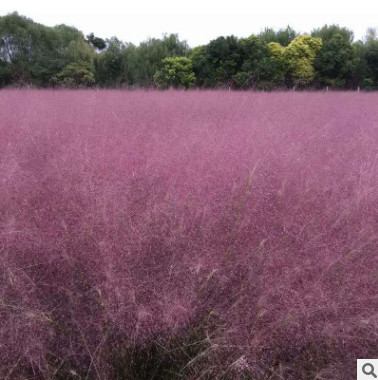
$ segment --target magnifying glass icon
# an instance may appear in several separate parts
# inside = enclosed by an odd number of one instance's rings
[[[370,363],[365,363],[362,368],[362,372],[366,375],[371,375],[375,378],[377,378],[377,376],[374,372],[374,366]]]

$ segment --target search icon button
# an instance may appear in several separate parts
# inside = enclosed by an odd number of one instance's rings
[[[370,363],[365,363],[362,368],[362,372],[366,375],[368,376],[371,375],[375,378],[377,378],[377,376],[374,371],[374,366]]]

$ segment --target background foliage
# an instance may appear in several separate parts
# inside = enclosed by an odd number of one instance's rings
[[[234,36],[221,36],[205,45],[191,48],[175,34],[165,35],[160,39],[151,38],[137,45],[124,42],[115,37],[106,40],[92,33],[86,36],[76,28],[63,25],[47,27],[17,13],[0,17],[0,86],[21,86],[48,87],[54,85],[86,86],[95,84],[100,87],[157,87],[161,88],[176,87],[188,88],[194,86],[204,88],[222,88],[271,90],[296,86],[307,88],[365,89],[374,90],[378,88],[378,39],[375,29],[369,29],[364,39],[354,42],[354,33],[347,28],[336,25],[326,25],[302,36],[289,26],[277,31],[267,28],[259,34],[240,39]],[[167,69],[177,71],[173,76],[167,74]],[[85,69],[85,74],[72,74]]]

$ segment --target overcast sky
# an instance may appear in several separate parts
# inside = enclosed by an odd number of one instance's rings
[[[35,21],[50,26],[64,23],[74,26],[86,34],[93,32],[100,37],[105,38],[116,36],[122,40],[136,44],[150,37],[161,37],[163,33],[178,33],[181,39],[186,39],[191,47],[207,43],[218,36],[234,34],[239,37],[246,37],[268,26],[277,29],[289,25],[301,32],[310,32],[313,28],[334,23],[351,28],[355,33],[355,40],[363,37],[368,27],[378,28],[378,1],[364,0],[350,2],[337,0],[317,0],[313,1],[295,0],[246,1],[200,0],[138,0],[134,1],[116,0],[97,1],[77,0],[50,1],[42,0],[0,0],[0,16],[16,11],[31,18]]]

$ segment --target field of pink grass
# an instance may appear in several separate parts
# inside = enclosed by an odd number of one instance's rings
[[[378,95],[357,93],[269,93],[229,92],[13,91],[0,91],[0,378],[8,380],[162,380],[166,379],[349,380],[356,379],[356,358],[378,358]]]

